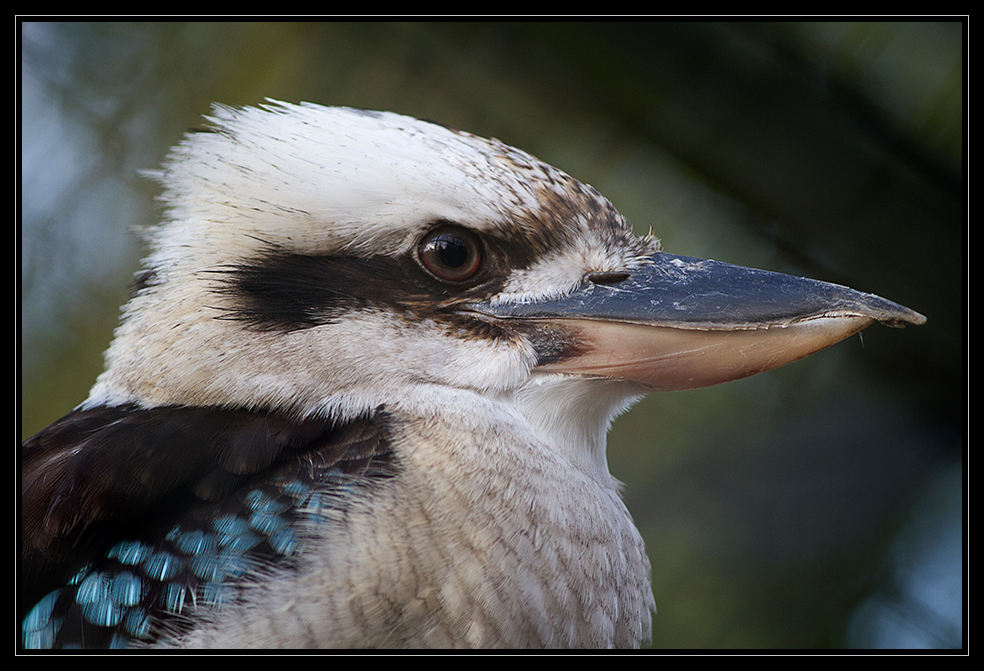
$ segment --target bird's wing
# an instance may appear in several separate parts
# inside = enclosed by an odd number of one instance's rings
[[[395,473],[397,467],[386,438],[386,412],[343,423],[325,419],[299,420],[271,413],[211,408],[122,406],[77,410],[25,442],[22,448],[22,537],[20,597],[25,647],[80,643],[113,645],[131,639],[152,639],[160,630],[159,621],[180,620],[183,608],[215,605],[228,595],[227,587],[276,562],[282,566],[297,550],[302,520],[328,508],[342,506],[352,491]]]

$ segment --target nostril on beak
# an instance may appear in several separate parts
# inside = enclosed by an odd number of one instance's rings
[[[594,272],[586,275],[586,279],[591,282],[597,284],[613,284],[621,282],[629,278],[630,274],[629,272],[621,271],[607,271],[603,272]]]

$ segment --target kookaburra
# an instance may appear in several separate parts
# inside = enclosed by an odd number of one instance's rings
[[[271,102],[258,108],[215,108],[207,131],[191,133],[171,154],[160,174],[166,222],[149,233],[150,252],[88,399],[72,412],[28,440],[22,447],[22,523],[19,604],[24,648],[57,647],[632,647],[649,640],[654,603],[645,548],[606,464],[606,433],[612,418],[648,391],[694,388],[749,376],[794,361],[879,322],[921,324],[925,317],[882,298],[823,282],[664,253],[652,235],[638,238],[611,203],[591,188],[520,150],[447,127],[390,113]]]

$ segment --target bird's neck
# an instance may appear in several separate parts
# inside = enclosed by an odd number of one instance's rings
[[[545,646],[635,646],[648,638],[652,601],[649,563],[640,537],[618,493],[618,482],[609,474],[604,454],[605,432],[618,404],[626,402],[625,390],[608,389],[608,398],[587,395],[586,387],[573,380],[544,380],[512,399],[474,399],[466,404],[448,399],[440,416],[407,416],[401,424],[400,452],[408,461],[405,500],[392,509],[405,511],[417,506],[419,526],[397,513],[396,525],[421,529],[420,535],[408,535],[413,557],[441,556],[428,592],[438,601],[449,620],[471,623],[459,633],[470,645]],[[566,401],[567,412],[543,413],[558,400]],[[515,619],[502,618],[500,613],[517,613]],[[446,553],[448,547],[461,548],[461,552]]]

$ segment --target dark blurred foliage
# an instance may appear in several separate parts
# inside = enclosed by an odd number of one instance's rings
[[[636,21],[627,23],[22,23],[21,27],[21,432],[26,437],[81,403],[95,378],[143,250],[137,230],[158,220],[157,189],[139,170],[153,169],[187,129],[200,125],[211,103],[258,104],[266,97],[391,110],[439,121],[521,147],[600,189],[644,234],[651,224],[667,250],[834,281],[891,298],[929,316],[926,326],[898,331],[880,327],[784,369],[720,387],[650,396],[617,421],[608,445],[612,472],[626,483],[625,497],[648,541],[659,613],[654,620],[654,648],[960,647],[965,645],[963,610],[965,480],[963,466],[967,424],[966,323],[965,26],[958,22],[709,23]]]

